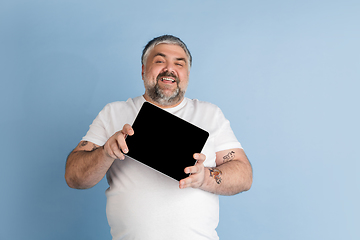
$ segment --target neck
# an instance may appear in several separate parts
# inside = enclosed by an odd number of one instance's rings
[[[178,101],[178,102],[171,105],[163,105],[158,103],[154,101],[145,93],[143,96],[145,99],[147,101],[161,108],[172,108],[178,106],[184,99],[184,97]]]

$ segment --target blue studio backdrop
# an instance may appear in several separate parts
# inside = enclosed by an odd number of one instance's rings
[[[129,1],[113,0],[105,1],[1,0],[0,5],[0,140],[1,156],[0,179],[0,240],[111,239],[105,212],[105,191],[108,186],[105,179],[89,190],[75,190],[67,187],[64,178],[66,156],[78,143],[99,111],[109,102],[123,100],[143,94],[140,57],[144,45],[154,37],[164,34],[174,34],[186,42],[194,58],[187,96],[214,103],[222,109],[249,158],[254,170],[254,181],[251,191],[233,196],[220,198],[220,223],[218,229],[219,239],[335,240],[339,239],[360,240],[359,220],[360,212],[359,136],[360,24],[360,2],[348,0],[309,1],[265,0],[246,1],[240,0]]]

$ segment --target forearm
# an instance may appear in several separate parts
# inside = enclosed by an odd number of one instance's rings
[[[99,147],[88,152],[84,150],[73,151],[68,157],[66,165],[65,176],[66,181],[69,187],[79,189],[85,189],[90,188],[96,185],[105,175],[107,171],[113,163],[114,159],[106,155],[103,147]]]
[[[251,186],[252,182],[252,172],[251,165],[245,162],[237,160],[231,160],[233,161],[226,162],[214,168],[205,168],[205,176],[203,184],[200,188],[206,191],[221,195],[234,195],[241,192],[249,190]]]

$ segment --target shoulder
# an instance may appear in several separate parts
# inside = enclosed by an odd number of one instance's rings
[[[128,100],[124,101],[117,101],[106,104],[99,114],[99,115],[104,117],[105,118],[114,117],[118,118],[122,118],[126,116],[132,117],[132,116],[137,114],[143,103],[141,98],[137,97],[138,98],[129,98]]]
[[[217,109],[220,108],[216,105],[212,103],[206,101],[202,101],[197,99],[189,99],[188,97],[187,102],[190,106],[191,105],[201,108],[208,108]]]
[[[108,109],[107,110],[111,109],[115,109],[125,107],[129,104],[128,103],[127,101],[114,101],[116,102],[111,102],[105,105],[104,109]]]
[[[120,110],[126,109],[127,107],[127,105],[125,101],[116,101],[114,102],[113,102],[106,104],[102,110],[101,110],[100,114],[105,115],[111,114]]]
[[[191,107],[198,111],[202,111],[208,113],[221,113],[221,109],[216,105],[212,103],[204,101],[203,101],[196,99],[187,99],[189,107]]]
[[[130,98],[125,101],[117,101],[106,104],[104,108],[103,107],[103,111],[116,111],[128,109],[135,109],[140,108],[143,102],[141,97],[138,97],[134,98]]]

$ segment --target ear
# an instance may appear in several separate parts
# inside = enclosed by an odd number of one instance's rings
[[[142,67],[142,71],[141,76],[142,74],[142,78],[144,81],[144,74],[145,68],[143,64]]]

